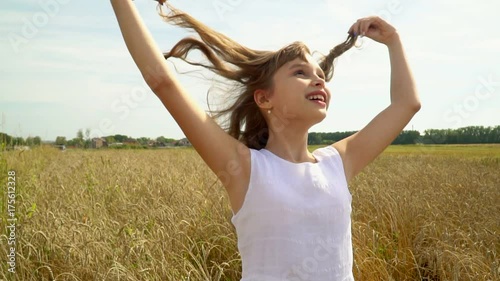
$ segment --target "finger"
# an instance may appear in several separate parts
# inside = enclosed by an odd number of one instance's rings
[[[361,22],[360,27],[360,31],[359,31],[362,36],[366,36],[368,29],[368,28],[371,23],[371,19],[370,18],[366,18]]]
[[[352,33],[354,37],[355,36],[359,34],[358,29],[358,22],[357,22],[353,24],[349,30],[349,32],[351,35]]]
[[[372,20],[368,19],[364,20],[361,24],[360,29],[360,34],[363,36],[367,36],[365,35],[369,32],[369,28],[372,23]]]
[[[356,33],[359,35],[361,35],[362,31],[362,26],[364,21],[363,17],[361,20],[360,18],[357,22],[357,26]]]

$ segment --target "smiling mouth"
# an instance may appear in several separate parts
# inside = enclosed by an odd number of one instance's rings
[[[310,101],[319,105],[322,107],[326,107],[326,102],[325,102],[321,100],[310,100]]]
[[[308,100],[313,101],[320,101],[324,103],[325,103],[325,100],[324,96],[320,95],[309,95],[311,96],[307,97]]]
[[[323,91],[316,91],[309,93],[305,98],[312,102],[313,102],[323,107],[326,107],[327,105],[326,100],[327,102],[327,96],[325,92]]]

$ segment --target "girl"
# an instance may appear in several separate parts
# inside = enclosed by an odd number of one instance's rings
[[[186,38],[177,43],[170,52],[163,54],[158,48],[130,0],[111,0],[120,28],[129,51],[147,83],[172,115],[203,160],[218,177],[227,191],[233,213],[232,222],[235,226],[242,263],[242,281],[301,280],[352,280],[351,198],[347,183],[390,144],[420,108],[420,102],[398,33],[393,27],[378,17],[361,18],[350,27],[347,40],[334,48],[318,62],[314,61],[307,47],[298,41],[275,52],[252,50],[209,28],[187,14],[174,8],[163,0],[158,0],[160,13],[166,21],[196,31],[202,39]],[[387,46],[391,65],[391,104],[359,132],[333,144],[310,153],[307,148],[308,129],[325,118],[332,96],[325,84],[333,77],[333,60],[351,47],[360,34]],[[236,101],[216,116],[229,115],[227,133],[196,104],[165,64],[165,58],[176,57],[186,60],[189,50],[201,50],[212,64],[189,63],[205,67],[235,83],[240,91],[232,94]],[[168,14],[163,14],[162,5],[168,6]]]

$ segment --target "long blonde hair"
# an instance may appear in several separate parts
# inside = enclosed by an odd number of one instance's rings
[[[167,2],[163,2],[168,9],[168,13],[164,13],[161,2],[159,2],[158,9],[160,16],[167,22],[188,29],[194,30],[201,39],[188,37],[181,40],[168,52],[164,54],[165,59],[172,57],[178,58],[190,64],[204,67],[219,75],[236,83],[238,91],[233,103],[222,110],[213,111],[213,118],[219,118],[227,115],[227,124],[224,129],[233,137],[239,140],[250,148],[259,149],[266,147],[268,137],[268,125],[254,99],[254,92],[259,89],[273,89],[273,77],[277,70],[286,63],[298,58],[305,60],[310,51],[306,45],[301,42],[295,42],[284,47],[277,51],[267,51],[255,50],[245,47],[226,36],[210,28],[186,13],[175,8]],[[329,82],[333,78],[334,60],[354,45],[356,37],[350,33],[345,41],[331,49],[327,55],[321,57],[318,62],[325,75],[325,81]],[[193,50],[200,50],[207,58],[212,65],[204,64],[187,60],[187,54]]]

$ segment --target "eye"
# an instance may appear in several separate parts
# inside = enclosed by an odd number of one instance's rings
[[[305,75],[305,72],[302,70],[298,70],[294,72],[294,75]]]

